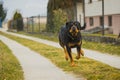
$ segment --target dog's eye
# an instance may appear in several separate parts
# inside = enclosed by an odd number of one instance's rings
[[[77,23],[74,24],[77,25]]]
[[[75,26],[78,26],[78,23],[74,23]]]
[[[71,25],[73,25],[73,22],[71,22]]]

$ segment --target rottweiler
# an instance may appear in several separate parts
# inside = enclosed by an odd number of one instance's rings
[[[69,56],[71,62],[71,66],[75,66],[71,53],[71,48],[76,48],[77,50],[77,54],[76,59],[79,59],[81,54],[83,57],[84,55],[84,53],[81,48],[82,43],[82,39],[81,32],[80,31],[85,29],[86,27],[86,23],[83,24],[85,25],[81,27],[81,24],[77,21],[68,21],[70,22],[66,22],[66,24],[62,27],[61,28],[59,34],[59,43],[64,50],[65,54],[65,58],[67,61]]]

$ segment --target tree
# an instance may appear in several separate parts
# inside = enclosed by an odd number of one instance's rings
[[[67,20],[67,15],[63,10],[59,9],[58,10],[54,10],[53,13],[53,18],[52,22],[53,20],[53,24],[55,27],[53,28],[53,32],[58,32],[60,30],[61,26],[65,24]]]
[[[16,11],[13,17],[14,29],[17,29],[17,31],[22,31],[23,29],[24,24],[23,23],[23,18],[21,14],[22,13],[20,13],[17,11]]]
[[[3,7],[3,3],[4,2],[0,1],[0,17],[2,21],[3,22],[6,16],[7,12]]]
[[[56,26],[54,24],[56,23],[53,22],[53,18],[55,18],[54,13],[53,14],[54,10],[56,10],[60,9],[66,13],[67,13],[66,18],[67,16],[67,21],[74,20],[75,19],[74,16],[76,14],[75,11],[75,1],[77,0],[49,0],[47,7],[47,26],[46,26],[48,31],[55,31],[50,29],[55,29]]]

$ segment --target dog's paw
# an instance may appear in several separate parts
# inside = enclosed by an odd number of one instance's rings
[[[80,56],[76,56],[77,61],[79,58],[80,60]]]
[[[71,64],[71,67],[73,67],[77,66],[73,61]]]
[[[83,57],[84,55],[84,51],[82,50],[81,49],[80,53]]]
[[[66,61],[68,61],[68,57],[65,57]]]
[[[72,62],[70,66],[73,67],[79,66],[77,64],[73,63]]]

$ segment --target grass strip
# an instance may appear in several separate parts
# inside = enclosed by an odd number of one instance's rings
[[[95,42],[91,42],[83,40],[82,48],[83,47],[84,48],[93,50],[98,51],[104,53],[111,54],[112,55],[116,55],[120,56],[120,46],[116,46],[111,44],[99,43]],[[34,37],[45,39],[53,41],[58,42],[58,39],[57,34],[47,33],[44,32],[40,34],[30,34],[23,32],[19,32],[17,33],[21,34]]]
[[[0,80],[24,80],[23,76],[23,72],[18,60],[16,58],[12,53],[10,49],[8,49],[8,48],[4,43],[0,41]]]

